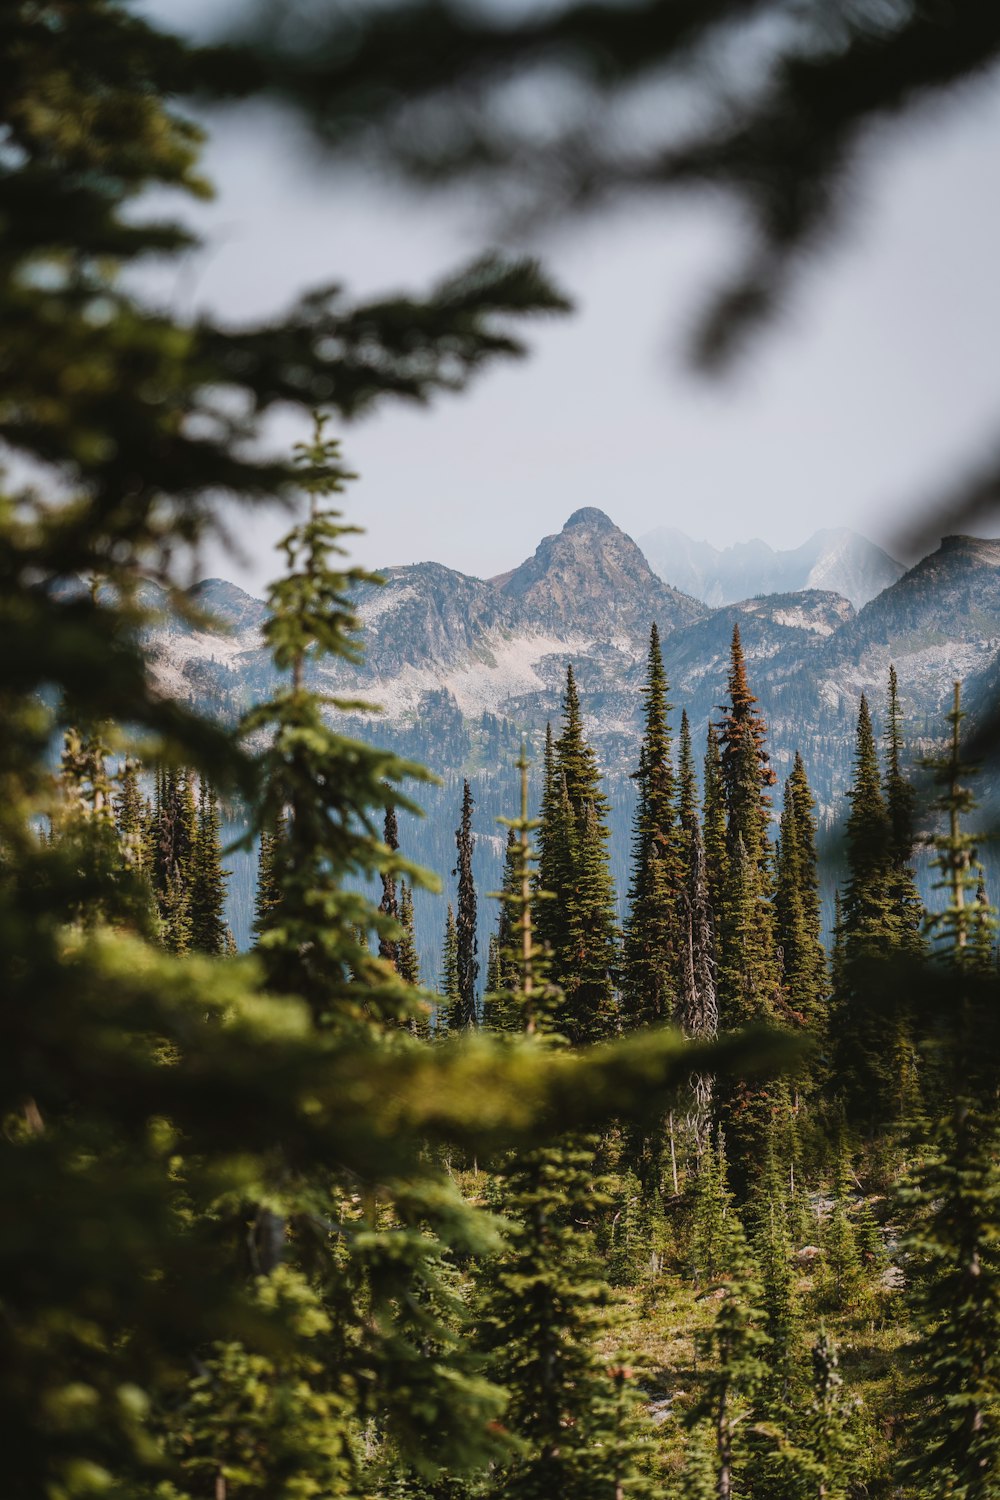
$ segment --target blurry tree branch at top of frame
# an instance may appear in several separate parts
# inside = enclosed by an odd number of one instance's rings
[[[914,111],[1000,65],[1000,8],[972,0],[927,5],[916,0],[654,0],[538,6],[458,4],[448,0],[346,6],[326,0],[269,0],[238,7],[233,40],[250,50],[264,86],[302,111],[329,148],[372,151],[408,171],[437,178],[479,176],[510,190],[512,209],[546,217],[592,206],[622,188],[656,191],[700,184],[737,195],[755,232],[741,271],[702,319],[695,354],[706,367],[726,360],[750,328],[773,312],[792,263],[834,228],[871,127]]]
[[[624,192],[662,194],[705,189],[737,203],[746,230],[734,270],[700,310],[691,347],[692,363],[705,372],[723,369],[780,315],[783,296],[803,263],[813,260],[856,210],[851,192],[883,127],[915,122],[1000,71],[1000,5],[973,0],[588,0],[557,5],[410,0],[344,5],[328,0],[244,0],[228,12],[227,42],[257,74],[253,85],[297,109],[330,153],[356,153],[422,180],[488,185],[491,205],[514,226],[607,207]],[[945,534],[981,523],[1000,509],[1000,386],[995,419],[948,482],[912,498],[912,523],[899,548],[917,556]]]

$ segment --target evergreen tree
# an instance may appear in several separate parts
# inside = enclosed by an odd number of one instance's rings
[[[892,829],[881,788],[874,735],[866,696],[862,694],[859,710],[853,786],[848,793],[851,809],[846,831],[849,874],[842,901],[845,953],[848,962],[860,956],[883,952],[891,945],[895,926],[895,914],[889,880],[892,846]]]
[[[704,1363],[701,1394],[686,1418],[692,1426],[701,1422],[710,1424],[715,1443],[715,1471],[717,1500],[730,1500],[734,1493],[734,1467],[739,1457],[737,1438],[768,1375],[766,1356],[768,1338],[762,1327],[761,1291],[744,1237],[739,1232],[732,1240],[732,1267],[718,1288],[721,1295],[711,1329],[698,1339],[700,1356]]]
[[[706,753],[704,765],[703,835],[704,841],[709,902],[718,920],[728,882],[729,870],[729,858],[726,836],[726,807],[718,733],[713,723],[708,725]]]
[[[848,876],[841,900],[837,965],[841,979],[830,1027],[834,1040],[834,1080],[851,1114],[869,1129],[897,1120],[906,1108],[900,1085],[907,1074],[899,1065],[907,1045],[904,1022],[899,1009],[889,1010],[882,986],[873,980],[873,965],[896,952],[901,926],[894,899],[891,827],[881,787],[875,742],[867,700],[862,694],[859,711],[853,785],[848,794],[851,806],[846,833]]]
[[[994,914],[971,895],[980,886],[974,837],[962,830],[962,818],[976,806],[971,788],[964,783],[976,768],[963,761],[961,741],[961,691],[955,682],[946,753],[927,762],[941,790],[934,807],[947,818],[947,830],[933,837],[939,889],[947,895],[946,909],[927,918],[927,931],[936,944],[936,960],[947,970],[947,1013],[939,1018],[939,1050],[946,1106],[942,1119],[924,1119],[917,1135],[917,1166],[899,1196],[913,1219],[906,1244],[915,1265],[909,1280],[909,1301],[919,1334],[912,1351],[917,1373],[917,1399],[900,1473],[923,1496],[941,1492],[968,1500],[986,1500],[1000,1492],[1000,1153],[996,1109],[996,982],[987,950]]]
[[[691,844],[693,832],[698,826],[698,795],[689,719],[686,708],[682,710],[678,744],[677,805],[678,850],[682,878],[689,876],[691,860]]]
[[[462,1029],[464,1013],[460,988],[458,954],[458,937],[453,905],[449,902],[447,908],[446,923],[442,951],[439,991],[443,1004],[439,1015],[444,1024],[444,1029],[451,1031]]]
[[[690,1255],[691,1275],[696,1287],[703,1289],[733,1269],[735,1259],[739,1258],[736,1247],[743,1233],[727,1181],[727,1164],[724,1137],[720,1130],[715,1139],[709,1136],[698,1159],[691,1189],[691,1224]]]
[[[608,860],[608,803],[600,785],[600,776],[593,750],[585,739],[574,673],[569,666],[563,706],[563,727],[547,765],[541,829],[539,875],[553,899],[542,903],[543,935],[551,947],[552,977],[564,994],[560,1027],[572,1042],[596,1041],[613,1033],[616,1022],[614,975],[616,962],[615,895]]]
[[[449,1030],[455,1030],[475,1027],[477,1020],[477,982],[479,973],[477,927],[477,901],[472,866],[474,839],[472,831],[472,812],[474,804],[469,783],[466,779],[463,784],[463,795],[460,825],[455,835],[459,861],[454,872],[458,877],[456,931],[456,948],[458,1007],[449,1013]]]
[[[632,874],[622,956],[622,1023],[626,1030],[664,1021],[672,1017],[675,1006],[682,945],[679,930],[679,915],[681,871],[675,805],[675,780],[672,768],[666,679],[656,623],[651,627],[646,680],[643,692],[644,728],[637,771],[633,773],[639,793],[633,825]]]
[[[721,784],[725,799],[727,870],[720,897],[718,986],[720,1019],[724,1028],[775,1017],[777,1012],[778,978],[773,932],[771,846],[768,833],[770,806],[767,790],[775,781],[765,746],[766,725],[755,707],[757,700],[749,689],[738,624],[733,631],[728,687],[729,698],[719,730]]]
[[[195,951],[210,954],[222,954],[225,950],[226,927],[225,918],[225,884],[229,874],[221,868],[221,844],[217,794],[203,776],[200,782],[196,838],[191,857],[189,894],[187,902],[190,926],[190,947]]]
[[[399,921],[399,907],[395,868],[391,867],[381,872],[382,897],[379,906],[380,913],[391,921]],[[390,805],[385,811],[383,841],[393,855],[399,850],[398,823],[395,806]],[[387,927],[380,937],[379,946],[379,955],[395,966],[398,956],[396,939],[390,935],[392,930]]]
[[[499,894],[499,910],[496,931],[490,938],[487,991],[483,1001],[483,1023],[486,1028],[496,1031],[519,1031],[522,1027],[522,1017],[510,1001],[517,988],[518,964],[515,943],[520,870],[523,859],[515,829],[508,826],[502,882]],[[522,815],[527,819],[526,807]]]
[[[963,760],[960,730],[965,715],[961,707],[961,684],[954,683],[953,708],[947,716],[951,732],[946,753],[923,762],[942,791],[932,807],[948,819],[947,832],[935,834],[930,841],[936,853],[931,865],[940,873],[933,889],[944,892],[948,899],[943,911],[929,915],[926,921],[927,934],[937,943],[955,968],[971,971],[988,969],[996,925],[992,911],[986,903],[982,867],[977,858],[977,837],[961,830],[961,818],[976,807],[974,792],[962,782],[978,773],[979,768]]]
[[[556,899],[556,894],[565,870],[569,868],[568,821],[563,815],[562,780],[557,774],[555,742],[551,723],[547,723],[543,759],[542,792],[539,825],[536,889],[549,894],[538,902],[535,927],[539,943],[551,959],[555,954],[561,935],[561,918]]]
[[[696,817],[689,832],[689,852],[682,896],[682,946],[679,990],[676,1019],[686,1036],[702,1039],[716,1035],[718,1028],[714,917],[709,901],[706,863],[700,830]],[[691,1078],[689,1120],[697,1151],[701,1151],[711,1118],[712,1080],[708,1075],[699,1073]]]
[[[280,812],[272,829],[262,828],[259,837],[258,861],[255,894],[254,917],[252,928],[255,946],[259,946],[263,936],[272,926],[281,903],[280,865],[286,826],[284,813]]]
[[[839,1370],[838,1350],[821,1323],[817,1338],[811,1350],[813,1381],[812,1400],[806,1408],[798,1448],[807,1455],[806,1473],[807,1493],[816,1500],[847,1500],[855,1494],[860,1442],[856,1421],[857,1403],[844,1393],[844,1382]]]
[[[400,1034],[400,1023],[417,1031],[426,1015],[418,995],[388,961],[365,947],[367,932],[399,941],[400,922],[345,885],[344,876],[414,875],[398,853],[372,835],[373,813],[409,804],[398,786],[411,769],[387,752],[345,738],[324,719],[324,700],[306,686],[306,663],[323,651],[349,660],[356,656],[356,619],[348,592],[367,575],[337,565],[343,527],[321,500],[341,489],[344,477],[335,445],[326,442],[319,422],[314,442],[300,450],[310,513],[283,542],[289,572],[270,592],[271,612],[264,631],[278,671],[288,675],[275,698],[247,715],[246,734],[269,733],[261,821],[268,827],[281,809],[287,817],[276,874],[280,895],[280,920],[264,933],[259,958],[277,994],[295,994],[307,1005],[320,1034],[353,1051],[358,1067],[416,1044]],[[340,1394],[332,1433],[342,1458],[365,1421],[374,1420],[408,1451],[441,1445],[440,1462],[483,1450],[485,1419],[495,1411],[499,1395],[473,1375],[454,1338],[453,1302],[443,1270],[451,1247],[465,1254],[484,1243],[484,1232],[443,1173],[431,1167],[399,1179],[381,1170],[344,1173],[333,1163],[332,1178],[300,1173],[289,1144],[275,1140],[271,1168],[244,1217],[251,1218],[250,1253],[256,1272],[268,1278],[284,1265],[306,1277],[316,1316],[328,1318],[323,1359],[300,1372],[302,1397],[314,1408],[330,1388]],[[275,1490],[281,1450],[263,1453],[262,1491]]]
[[[126,757],[120,778],[120,792],[114,800],[115,821],[126,856],[130,863],[141,869],[146,863],[146,832],[147,810],[139,785],[137,761],[132,757]]]
[[[723,708],[724,717],[718,727],[721,758],[721,772],[727,811],[727,840],[731,849],[741,837],[748,858],[759,882],[762,897],[769,894],[770,861],[771,853],[769,836],[770,802],[766,789],[776,782],[766,748],[766,724],[756,708],[757,699],[749,690],[739,627],[737,622],[733,628],[730,666],[727,683],[729,701]]]
[[[408,985],[419,986],[420,981],[419,959],[415,943],[413,895],[409,885],[404,879],[399,886],[399,920],[402,931],[397,947],[396,966],[401,980]]]
[[[798,1309],[792,1261],[792,1247],[786,1198],[774,1138],[768,1144],[767,1160],[748,1209],[752,1225],[751,1248],[760,1274],[763,1326],[769,1340],[767,1387],[773,1404],[787,1409],[798,1336]]]
[[[801,757],[797,752],[792,772],[785,783],[784,799],[776,861],[775,906],[775,932],[781,955],[783,991],[790,1007],[814,1032],[821,1032],[825,1025],[827,992],[826,960],[821,938],[821,922],[816,845],[815,803]]]
[[[914,1264],[908,1300],[919,1331],[918,1341],[910,1351],[917,1375],[916,1403],[908,1425],[901,1474],[920,1497],[945,1494],[967,1500],[992,1500],[1000,1488],[1000,1178],[996,1118],[961,1097],[933,1132],[911,1183],[903,1191],[903,1202],[916,1219],[907,1241]]]
[[[480,1337],[490,1371],[509,1393],[504,1419],[516,1446],[513,1455],[498,1464],[485,1491],[508,1500],[550,1500],[553,1495],[580,1500],[637,1493],[633,1404],[626,1385],[631,1373],[623,1364],[609,1370],[599,1347],[610,1294],[595,1260],[591,1235],[583,1227],[594,1220],[603,1203],[603,1189],[596,1177],[592,1145],[584,1140],[565,1140],[510,1157],[501,1168],[501,1203],[507,1222],[505,1251],[487,1267],[480,1299]],[[516,972],[516,989],[509,998],[510,1009],[520,1011],[523,1028],[536,1046],[544,1047],[551,1022],[545,959],[534,949],[530,832],[536,825],[527,816],[527,759],[521,750],[521,815],[509,825],[515,836],[512,891],[505,897],[513,918],[510,958]]]
[[[903,716],[899,702],[897,674],[894,665],[890,665],[884,747],[885,751],[884,796],[890,831],[890,897],[898,928],[895,946],[902,952],[921,955],[924,947],[921,935],[923,911],[911,862],[915,837],[914,833],[915,791],[903,774],[902,765],[903,748],[902,731]]]

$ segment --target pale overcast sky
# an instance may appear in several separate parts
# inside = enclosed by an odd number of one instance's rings
[[[368,531],[355,548],[359,560],[375,566],[431,559],[482,577],[513,567],[580,505],[598,505],[634,536],[666,524],[721,545],[759,535],[774,545],[795,546],[820,526],[851,526],[890,546],[913,505],[955,479],[991,437],[1000,418],[1000,192],[1000,91],[995,77],[922,123],[886,133],[857,191],[857,213],[793,286],[783,321],[765,332],[736,371],[714,382],[693,376],[683,363],[684,336],[706,293],[739,256],[732,215],[721,206],[635,202],[564,227],[530,247],[578,303],[576,316],[527,329],[533,356],[489,371],[464,396],[443,398],[427,410],[392,405],[343,432],[345,456],[362,477],[345,500],[349,519]],[[205,307],[233,319],[277,312],[310,284],[340,280],[356,293],[421,287],[484,248],[489,227],[468,196],[419,194],[317,163],[298,127],[273,110],[258,107],[215,115],[206,165],[219,190],[214,205],[193,211],[207,246],[155,289],[179,311]],[[240,529],[248,564],[211,555],[206,565],[257,590],[274,573],[273,542],[286,522],[263,515]],[[203,18],[219,0],[158,0],[144,7],[181,24],[196,11]],[[294,425],[281,426],[291,440],[304,434]]]

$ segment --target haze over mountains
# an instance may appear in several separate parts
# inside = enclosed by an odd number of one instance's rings
[[[848,529],[821,529],[796,549],[776,550],[758,538],[719,549],[671,527],[657,527],[639,538],[639,543],[655,572],[665,581],[714,607],[758,595],[816,589],[839,593],[859,609],[904,574],[906,568],[866,538]]]
[[[712,607],[658,578],[638,545],[596,508],[577,511],[517,569],[490,580],[476,579],[431,562],[385,569],[385,586],[360,589],[357,608],[364,626],[365,663],[325,662],[314,667],[315,682],[325,691],[382,705],[378,718],[352,718],[348,731],[382,742],[428,765],[445,783],[419,793],[429,815],[406,832],[412,856],[443,873],[452,868],[459,778],[470,774],[478,803],[479,877],[483,891],[496,889],[502,840],[493,820],[513,805],[513,763],[523,733],[538,764],[546,721],[558,722],[567,662],[574,663],[586,725],[606,772],[613,809],[613,863],[620,890],[626,888],[629,834],[649,627],[655,618],[661,633],[676,728],[682,705],[688,709],[697,754],[724,695],[733,624],[739,621],[752,689],[769,724],[771,758],[781,779],[800,749],[827,828],[845,817],[859,695],[866,691],[879,726],[890,662],[897,667],[910,756],[914,761],[940,740],[953,679],[967,678],[966,703],[973,715],[995,700],[1000,682],[1000,542],[954,536],[858,609],[842,592],[815,588],[781,590]],[[274,687],[274,671],[259,635],[265,606],[231,584],[214,580],[197,587],[199,602],[218,617],[222,629],[208,632],[169,618],[151,632],[147,643],[162,689],[233,719]],[[873,559],[864,547],[814,548],[810,571],[838,555]],[[440,913],[421,896],[425,947]]]

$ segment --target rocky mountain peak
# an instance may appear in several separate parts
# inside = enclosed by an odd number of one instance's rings
[[[571,629],[612,637],[624,633],[645,632],[654,618],[665,632],[704,613],[700,605],[661,582],[655,575],[637,544],[596,507],[584,507],[573,513],[560,532],[543,538],[532,557],[498,583],[504,595],[543,621],[548,628]]]
[[[614,532],[618,529],[608,516],[603,511],[596,507],[582,507],[575,511],[565,523],[563,530],[567,531],[578,527],[585,527],[595,530],[602,530],[608,532]]]

